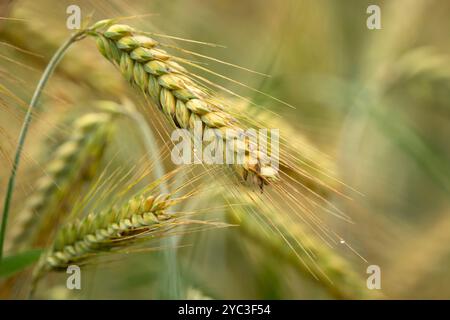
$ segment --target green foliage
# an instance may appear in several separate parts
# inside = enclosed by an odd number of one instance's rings
[[[9,256],[3,258],[0,264],[0,278],[5,278],[13,275],[23,270],[31,265],[37,261],[42,253],[42,249],[34,249],[26,251],[20,253]]]

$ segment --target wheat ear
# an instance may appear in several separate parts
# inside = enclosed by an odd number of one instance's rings
[[[117,24],[111,26],[104,32],[96,31],[91,33],[96,37],[98,48],[102,55],[118,67],[127,80],[134,86],[138,88],[158,106],[174,126],[179,128],[188,129],[192,132],[199,126],[202,136],[216,137],[220,139],[237,136],[244,131],[240,126],[237,120],[231,116],[210,92],[193,80],[193,76],[183,67],[175,61],[176,59],[161,48],[156,40],[142,35],[130,26]],[[242,151],[246,154],[242,165],[234,166],[245,180],[251,173],[261,186],[277,178],[277,173],[265,160],[261,153],[250,152],[257,149],[247,138],[244,143],[233,149],[237,152]],[[219,129],[219,133],[211,129]],[[93,29],[98,30],[95,26]],[[212,130],[212,134],[208,131]]]
[[[71,263],[84,261],[93,253],[97,254],[102,253],[133,244],[137,239],[141,240],[146,237],[153,236],[155,232],[160,231],[169,226],[173,226],[176,216],[172,214],[166,214],[165,209],[177,200],[169,200],[169,195],[160,195],[156,196],[137,196],[128,201],[128,203],[120,208],[114,207],[99,213],[90,213],[80,220],[76,220],[65,225],[58,231],[52,246],[45,256],[45,262],[43,266],[48,269],[53,269],[64,268]]]
[[[334,297],[342,299],[360,299],[377,298],[381,296],[370,291],[366,286],[366,281],[355,272],[352,266],[337,254],[313,237],[297,223],[293,223],[283,215],[274,213],[263,204],[256,207],[232,206],[227,213],[227,218],[230,223],[237,224],[242,234],[275,256],[290,264],[300,273],[311,280],[315,280]],[[252,211],[268,220],[264,223],[258,222],[250,213]]]
[[[184,199],[185,198],[171,199],[169,194],[161,194],[157,196],[146,196],[140,195],[133,198],[120,208],[115,206],[100,212],[91,212],[82,219],[69,222],[60,228],[50,249],[42,255],[40,260],[33,272],[33,276],[30,297],[32,296],[39,280],[47,272],[51,270],[61,270],[73,263],[79,264],[88,263],[90,259],[96,258],[105,253],[117,253],[124,248],[128,249],[132,246],[155,237],[167,235],[169,229],[177,225],[178,215],[164,212],[166,208]]]
[[[104,113],[92,113],[82,117],[75,122],[73,131],[68,139],[55,150],[53,157],[45,168],[46,175],[37,180],[35,192],[27,199],[24,209],[19,213],[18,218],[11,231],[11,239],[10,243],[11,249],[19,249],[25,246],[32,246],[41,244],[49,237],[48,230],[53,229],[48,225],[54,225],[56,220],[60,219],[61,203],[66,205],[75,187],[81,185],[91,178],[101,160],[110,135],[113,128],[112,114]]]
[[[84,265],[102,261],[97,260],[103,256],[132,252],[134,248],[138,252],[149,241],[178,234],[173,229],[179,226],[227,226],[227,224],[201,220],[191,220],[192,213],[186,212],[171,212],[171,208],[194,195],[196,191],[191,191],[185,195],[175,198],[170,194],[160,193],[147,196],[148,190],[155,190],[166,177],[155,181],[146,188],[144,192],[133,197],[123,204],[114,205],[100,211],[92,210],[82,218],[76,218],[67,222],[59,228],[50,246],[42,255],[33,272],[30,296],[32,296],[39,280],[49,271],[64,271],[70,264]],[[193,227],[192,232],[202,230]]]

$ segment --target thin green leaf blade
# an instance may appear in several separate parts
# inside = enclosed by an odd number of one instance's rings
[[[6,257],[0,262],[0,278],[7,277],[12,275],[24,269],[30,265],[38,260],[42,252],[42,249],[33,249],[24,252],[18,253],[18,254]]]

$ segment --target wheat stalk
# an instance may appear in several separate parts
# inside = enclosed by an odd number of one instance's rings
[[[0,230],[0,261],[2,260],[4,243],[12,197],[13,195],[17,172],[20,162],[21,156],[32,117],[32,113],[37,104],[44,89],[51,75],[62,58],[71,45],[85,37],[85,30],[80,30],[69,37],[55,53],[50,60],[42,75],[34,92],[24,118],[19,136],[18,141],[10,174],[9,176],[7,188],[4,201],[2,219]]]
[[[75,122],[73,131],[67,140],[56,149],[52,158],[45,168],[46,175],[37,180],[35,192],[28,198],[24,208],[19,214],[10,234],[10,249],[19,249],[25,246],[45,244],[45,239],[49,238],[51,226],[57,224],[54,222],[63,218],[59,211],[67,211],[62,205],[67,203],[76,186],[82,185],[93,176],[103,155],[113,127],[111,121],[114,114],[108,113],[92,113],[82,117]]]
[[[243,130],[235,118],[231,116],[211,93],[193,80],[192,76],[186,69],[176,62],[177,59],[161,49],[157,41],[140,33],[129,26],[116,24],[111,26],[104,32],[100,32],[98,25],[92,28],[95,32],[90,33],[96,37],[98,48],[102,55],[118,67],[127,80],[134,86],[138,88],[158,106],[174,126],[179,128],[188,129],[192,132],[196,129],[196,125],[200,126],[200,133],[204,136],[216,136],[219,140],[232,136],[237,137]],[[234,148],[235,152],[244,151],[245,157],[242,165],[234,165],[236,169],[246,180],[250,173],[261,186],[277,178],[277,173],[267,162],[261,153],[252,153],[256,148],[247,138],[244,143]],[[216,130],[212,135],[208,131],[213,129],[219,129],[219,135]],[[107,22],[99,22],[99,26]]]
[[[81,80],[92,90],[99,91],[108,95],[116,95],[118,91],[123,91],[124,85],[113,78],[109,79],[104,77],[105,68],[100,67],[93,57],[98,53],[87,50],[81,50],[74,52],[68,52],[65,60],[62,61],[58,67],[58,75],[63,77],[65,86],[70,85],[70,81],[77,82]],[[0,28],[0,37],[10,44],[34,53],[41,53],[46,57],[48,52],[53,52],[58,48],[59,44],[58,36],[50,30],[47,32],[41,32],[41,27],[34,23],[32,16],[28,16],[21,24],[20,28],[11,24],[6,24]],[[33,65],[44,68],[47,62],[45,59],[40,59],[34,56],[27,57],[27,63],[33,62]]]

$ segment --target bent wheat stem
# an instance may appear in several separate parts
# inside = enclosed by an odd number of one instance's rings
[[[44,88],[51,75],[69,47],[75,42],[81,39],[84,35],[85,31],[82,30],[74,34],[59,48],[51,59],[44,72],[36,88],[30,103],[26,114],[23,123],[20,133],[17,147],[9,179],[6,193],[4,201],[2,220],[0,232],[0,261],[2,260],[3,254],[3,249],[11,202],[15,184],[16,176],[20,161],[21,155],[25,141],[29,126],[31,122],[32,113],[38,102]]]
[[[130,102],[126,101],[123,108],[127,110],[122,113],[136,123],[140,131],[149,157],[151,157],[155,165],[153,171],[155,180],[160,181],[159,188],[161,193],[169,193],[169,187],[165,179],[163,179],[165,172],[164,166],[160,158],[157,156],[158,150],[155,137],[153,132],[149,127],[142,114],[137,111],[134,105]],[[176,253],[174,248],[176,243],[175,238],[169,238],[167,241],[169,246],[164,252],[167,261],[167,265],[175,271],[172,274],[176,273],[177,265],[177,260]],[[169,277],[168,279],[171,295],[169,298],[178,299],[180,298],[180,293],[177,277]],[[101,104],[103,108],[117,110],[118,106],[113,102],[102,102]]]

